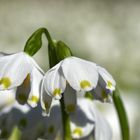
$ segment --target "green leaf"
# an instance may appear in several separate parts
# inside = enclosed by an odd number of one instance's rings
[[[7,139],[10,140],[20,140],[21,138],[21,132],[18,127],[14,127],[9,138]]]
[[[55,47],[57,59],[58,62],[66,58],[67,57],[73,56],[72,55],[72,53],[70,49],[64,42],[60,41],[58,41],[56,47]]]
[[[113,95],[113,99],[116,110],[118,115],[121,129],[122,139],[123,140],[130,140],[130,137],[129,130],[130,132],[129,127],[128,120],[125,108],[123,102],[119,93],[119,91],[117,88],[116,91],[114,91]]]

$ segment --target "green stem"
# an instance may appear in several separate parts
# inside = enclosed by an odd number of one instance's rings
[[[125,108],[123,102],[119,93],[119,91],[117,88],[115,92],[114,90],[113,97],[113,99],[116,110],[119,118],[120,126],[121,128],[122,140],[130,140],[129,127],[128,120]]]
[[[65,110],[64,107],[65,109],[64,98],[62,94],[62,97],[60,101],[61,107],[62,120],[63,124],[63,140],[72,140],[71,135],[70,124],[70,120],[69,116]]]
[[[62,118],[63,128],[63,140],[72,140],[71,136],[70,121],[69,114],[67,114],[66,110],[65,112],[65,107],[63,94],[62,93],[62,98],[60,99],[61,111]],[[58,58],[59,54],[57,52],[57,55],[55,49],[57,46],[53,41],[51,45],[50,43],[48,47],[49,56],[49,60],[50,68],[52,67],[61,61],[62,60],[58,60]]]

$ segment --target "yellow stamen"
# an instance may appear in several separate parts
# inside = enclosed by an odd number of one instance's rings
[[[84,80],[80,82],[80,87],[83,89],[87,89],[85,88],[91,87],[91,85],[89,81],[85,80]]]
[[[83,134],[83,132],[81,128],[78,127],[74,129],[73,134],[80,136],[84,135]]]
[[[66,110],[71,113],[72,112],[76,111],[74,110],[76,109],[74,104],[70,104],[66,106]]]
[[[53,92],[53,95],[56,96],[61,94],[61,89],[60,88],[56,88]]]
[[[52,125],[50,125],[48,129],[48,131],[51,135],[54,131],[54,126]]]
[[[9,77],[3,77],[0,81],[0,85],[3,85],[5,89],[9,88],[11,85],[11,81]]]
[[[36,103],[40,100],[39,99],[38,97],[33,95],[30,100],[35,103]]]

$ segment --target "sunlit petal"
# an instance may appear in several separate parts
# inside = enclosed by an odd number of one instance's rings
[[[34,67],[31,73],[31,80],[30,78],[31,86],[31,90],[29,95],[28,102],[32,107],[36,107],[39,100],[39,98],[41,87],[40,88],[41,84],[41,80],[43,79],[43,73],[42,73],[35,67]]]
[[[96,120],[94,133],[95,137],[95,140],[112,140],[112,132],[110,127],[108,123],[100,113],[96,111]]]
[[[61,97],[61,95],[64,91],[66,87],[66,81],[63,76],[61,68],[60,69],[61,62],[55,66],[55,68],[50,69],[45,75],[44,79],[44,83],[45,89],[48,93],[48,94],[56,99],[60,99]]]
[[[32,66],[31,66],[28,58],[26,54],[22,52],[21,53],[11,54],[12,55],[7,55],[0,57],[0,90],[3,90],[12,88],[18,86],[23,82],[27,75],[27,74],[31,72],[32,68]]]
[[[75,57],[71,57],[64,59],[64,61],[62,63],[62,68],[64,75],[64,76],[68,82],[71,86],[73,88],[77,91],[82,91],[80,90],[89,91],[92,89],[96,87],[98,79],[98,74],[96,64],[79,58]]]
[[[100,75],[99,80],[99,84],[104,88],[105,86],[105,88],[110,90],[111,91],[115,90],[115,87],[116,83],[112,76],[107,72],[107,70],[100,66],[98,66],[98,70]]]

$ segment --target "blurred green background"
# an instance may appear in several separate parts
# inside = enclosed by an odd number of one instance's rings
[[[74,55],[88,60],[93,61],[103,66],[113,75],[121,89],[123,99],[125,103],[127,110],[129,119],[131,131],[131,140],[139,140],[140,134],[140,115],[139,111],[140,99],[139,101],[140,95],[139,93],[140,89],[140,13],[140,1],[132,0],[60,0],[0,0],[0,50],[9,53],[22,51],[26,41],[33,32],[40,27],[46,27],[50,32],[53,38],[57,40],[62,40],[69,45]],[[110,105],[101,105],[106,107],[104,107],[105,113],[104,113],[107,119],[110,123],[112,127],[113,131],[113,140],[117,140],[120,139],[120,135],[118,123],[114,108]],[[41,50],[35,56],[35,58],[39,64],[44,70],[48,69],[47,40],[43,36],[43,46]]]

